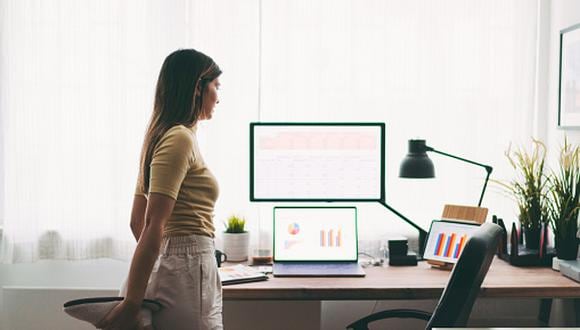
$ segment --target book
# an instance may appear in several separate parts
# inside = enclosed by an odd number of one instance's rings
[[[218,268],[218,270],[222,285],[226,285],[242,283],[260,281],[267,280],[268,278],[264,273],[260,272],[253,268],[249,266],[241,264],[237,264],[230,266],[225,266]]]

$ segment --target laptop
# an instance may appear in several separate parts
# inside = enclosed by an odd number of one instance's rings
[[[433,260],[441,262],[453,264],[457,262],[465,245],[475,231],[479,227],[479,223],[441,220],[433,220],[431,224],[423,258],[427,260]]]
[[[357,212],[356,207],[274,207],[273,223],[274,253],[273,276],[280,277],[361,277],[366,276],[358,261]]]

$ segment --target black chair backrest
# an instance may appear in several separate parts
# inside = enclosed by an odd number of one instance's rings
[[[500,226],[490,223],[484,223],[477,229],[467,243],[459,259],[450,275],[450,278],[436,307],[430,320],[427,325],[427,329],[434,327],[465,327],[475,301],[480,290],[481,285],[489,269],[497,247],[501,231]]]

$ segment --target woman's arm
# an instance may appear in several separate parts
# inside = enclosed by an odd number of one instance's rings
[[[132,329],[138,321],[137,318],[140,307],[143,300],[150,275],[154,264],[158,256],[162,239],[163,229],[172,211],[175,204],[175,200],[167,196],[155,193],[151,193],[148,200],[145,215],[145,223],[132,260],[129,273],[127,294],[123,302],[116,306],[97,326],[98,328],[109,329]]]
[[[132,232],[137,242],[138,241],[142,233],[145,221],[145,215],[147,204],[147,199],[142,195],[135,195],[134,197],[131,215],[130,226]]]

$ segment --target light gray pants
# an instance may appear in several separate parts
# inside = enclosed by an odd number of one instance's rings
[[[223,330],[222,317],[222,290],[215,257],[215,251],[213,239],[205,236],[195,235],[189,236],[178,236],[165,238],[162,244],[160,255],[153,269],[146,292],[145,298],[155,300],[164,305],[162,309],[151,316],[154,330]],[[142,315],[146,324],[150,315]],[[121,291],[122,296],[126,292],[124,287]]]

